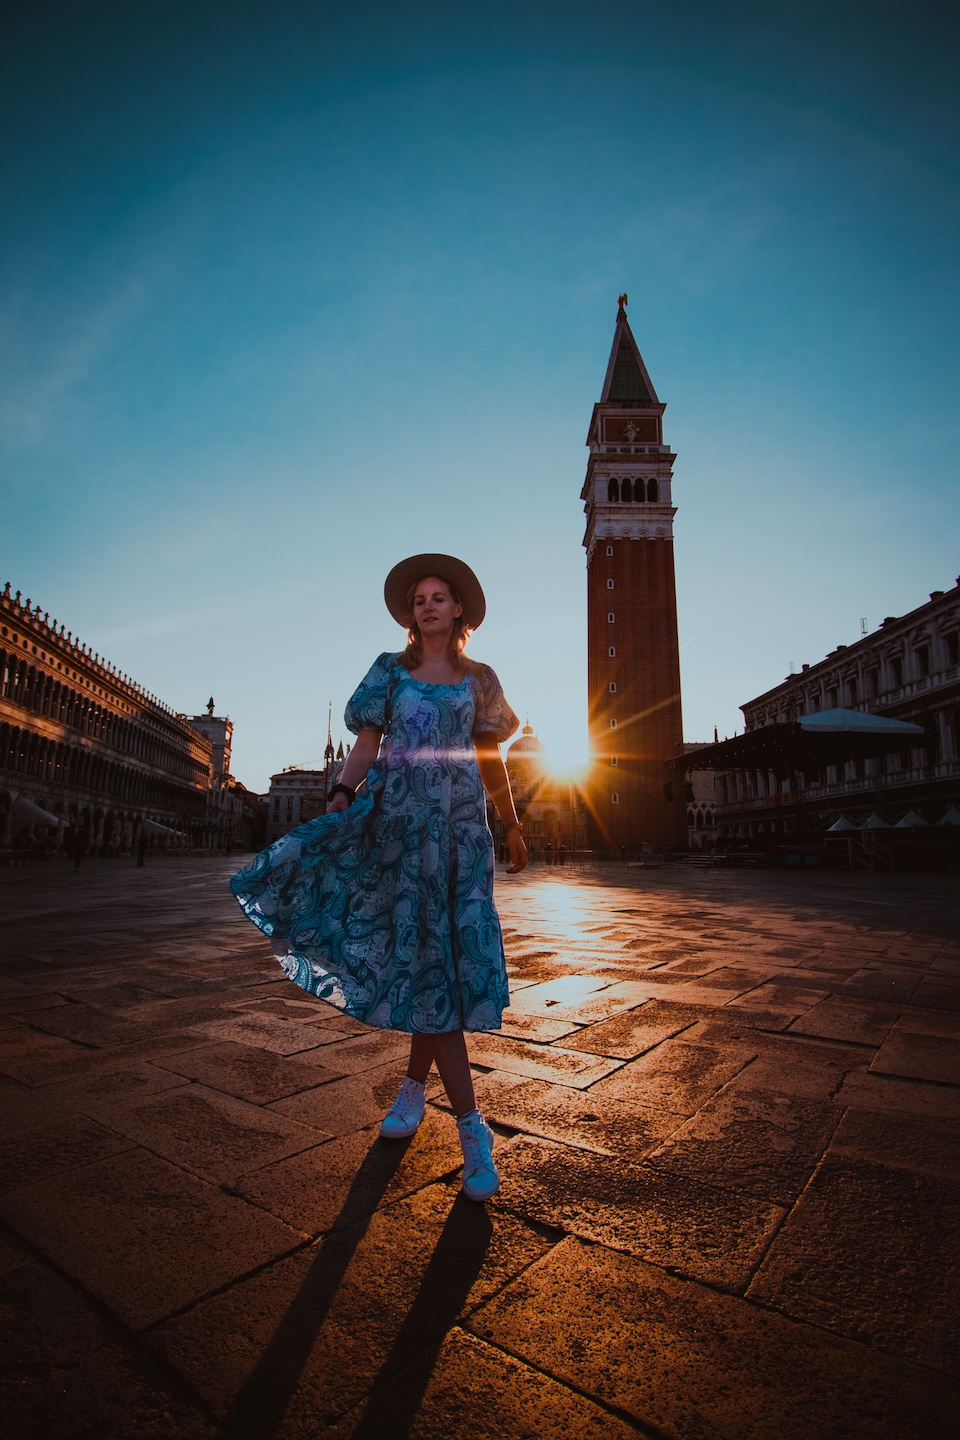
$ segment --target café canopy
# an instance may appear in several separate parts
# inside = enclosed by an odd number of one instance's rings
[[[782,779],[796,771],[814,772],[828,765],[838,765],[853,759],[865,759],[926,743],[923,727],[909,722],[843,708],[835,708],[785,721],[772,723],[688,753],[675,762],[676,768],[686,771],[702,769],[721,770],[769,770]]]

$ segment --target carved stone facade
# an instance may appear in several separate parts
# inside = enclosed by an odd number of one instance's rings
[[[586,815],[578,788],[574,783],[558,781],[549,774],[544,763],[542,744],[528,722],[523,728],[521,736],[507,748],[505,763],[518,816],[524,826],[524,836],[531,861],[550,864],[563,863],[571,852],[578,853],[586,848]],[[505,835],[503,825],[490,803],[488,815],[498,855],[505,853]]]
[[[960,581],[951,591],[934,591],[927,602],[901,618],[887,617],[876,632],[849,646],[840,646],[816,665],[803,665],[801,671],[742,706],[748,732],[768,724],[839,707],[907,721],[923,726],[927,744],[881,757],[832,766],[817,774],[797,775],[778,783],[774,775],[753,771],[726,772],[717,777],[717,821],[721,839],[743,839],[824,829],[843,815],[858,825],[875,816],[893,827],[911,811],[930,824],[938,823],[951,808],[960,805]]]
[[[688,848],[692,851],[711,851],[715,848],[718,835],[716,812],[716,785],[717,775],[714,770],[692,770],[687,777],[684,786],[687,817],[687,836]],[[686,742],[682,748],[686,754],[708,747],[709,742]]]
[[[672,484],[675,455],[663,441],[663,410],[631,331],[622,300],[600,402],[594,408],[587,440],[590,452],[582,495],[586,516],[589,725],[592,759],[587,789],[592,844],[597,851],[625,855],[650,847],[675,848],[686,844],[686,818],[682,791],[669,765],[683,747],[674,562]]]
[[[144,835],[156,846],[213,846],[220,840],[209,819],[209,794],[213,783],[212,742],[189,722],[76,639],[30,601],[10,593],[9,581],[0,597],[0,848],[75,845],[105,853],[129,852]]]

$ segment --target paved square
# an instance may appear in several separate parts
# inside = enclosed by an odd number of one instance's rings
[[[599,868],[532,871],[497,883],[514,1002],[500,1033],[472,1039],[479,1102],[497,1132],[503,1189],[487,1208],[459,1199],[459,1145],[440,1085],[431,1082],[427,1119],[412,1141],[386,1144],[376,1134],[404,1067],[405,1040],[363,1028],[291,987],[226,890],[229,860],[172,859],[141,869],[116,861],[0,872],[0,1284],[4,1287],[4,1435],[347,1440],[652,1436],[699,1440],[955,1440],[960,1403],[960,914],[955,877]]]

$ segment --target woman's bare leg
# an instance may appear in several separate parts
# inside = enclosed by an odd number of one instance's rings
[[[429,1039],[440,1076],[455,1115],[458,1119],[476,1108],[476,1104],[471,1073],[463,1031],[454,1031],[431,1035]]]
[[[428,1077],[433,1061],[432,1037],[424,1034],[412,1034],[411,1039],[410,1055],[406,1073],[413,1079],[425,1084]]]

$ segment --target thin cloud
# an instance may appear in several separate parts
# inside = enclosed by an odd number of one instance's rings
[[[117,349],[123,337],[150,306],[152,290],[144,275],[128,276],[112,294],[82,317],[73,332],[42,365],[16,383],[5,385],[0,404],[0,436],[7,444],[29,447],[42,443],[47,437],[71,394],[93,377],[106,358]],[[9,373],[29,364],[23,355],[27,342],[18,345],[15,338],[8,343],[4,367]]]

